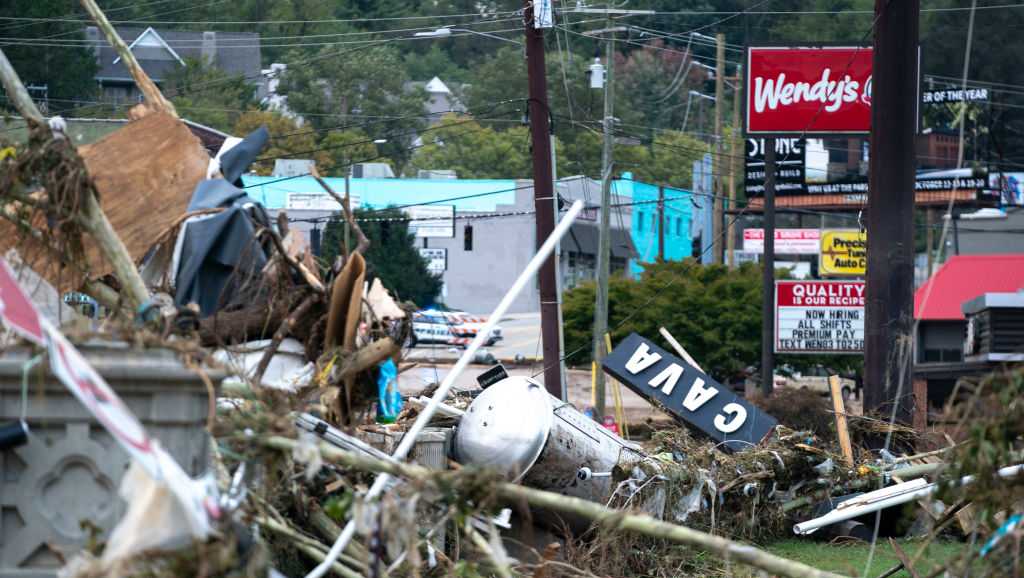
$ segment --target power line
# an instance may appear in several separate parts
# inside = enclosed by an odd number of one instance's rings
[[[490,16],[494,17],[510,15],[515,15],[519,11],[498,11],[491,14],[473,13],[426,15],[416,15],[389,17],[359,18],[343,19],[251,20],[183,20],[173,21],[151,20],[110,20],[111,24],[149,24],[172,25],[259,25],[304,24],[327,24],[373,22],[421,20],[460,18],[478,18]],[[92,23],[90,19],[76,18],[30,17],[0,16],[0,21],[37,22]]]

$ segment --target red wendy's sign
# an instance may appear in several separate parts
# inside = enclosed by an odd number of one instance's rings
[[[865,134],[870,131],[871,109],[872,49],[868,47],[750,47],[747,52],[746,81],[746,131],[748,135],[790,135]]]

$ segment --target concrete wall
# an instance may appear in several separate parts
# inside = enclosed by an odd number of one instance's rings
[[[987,220],[989,219],[968,220],[962,219],[958,221],[960,254],[967,255],[1005,254],[1013,253],[1018,254],[1024,251],[1024,236],[1020,233],[1024,228],[1024,207],[1012,207],[1007,210],[1005,219]],[[948,238],[950,245],[946,253],[952,254],[953,231],[949,232]]]

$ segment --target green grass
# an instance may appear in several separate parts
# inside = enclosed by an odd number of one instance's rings
[[[852,576],[863,576],[870,548],[869,544],[861,542],[840,543],[834,544],[803,539],[792,539],[771,543],[765,548],[774,554],[807,564],[819,569]],[[960,555],[967,546],[961,542],[937,540],[932,542],[916,564],[915,569],[922,575],[929,573],[943,563]],[[899,562],[887,539],[879,539],[871,567],[866,576],[875,577]],[[922,542],[918,540],[900,539],[896,542],[910,558],[914,557]],[[894,575],[901,577],[910,576],[905,571]]]

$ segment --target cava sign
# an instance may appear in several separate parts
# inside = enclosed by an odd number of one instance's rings
[[[772,432],[778,422],[772,417],[762,412],[701,371],[634,332],[619,344],[604,360],[603,369],[645,399],[659,404],[678,420],[700,430],[733,451],[741,450],[759,442]]]

